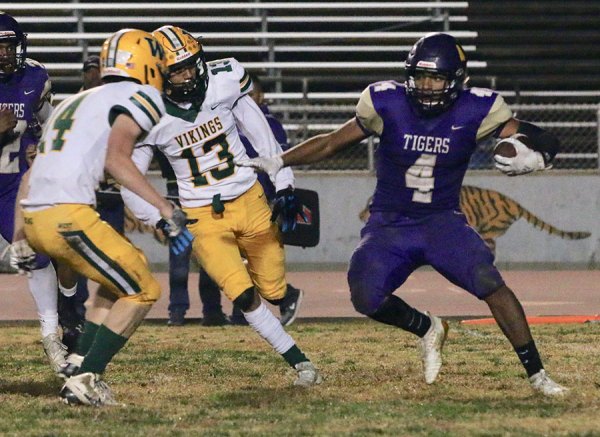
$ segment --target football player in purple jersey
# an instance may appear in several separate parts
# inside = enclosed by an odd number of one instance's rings
[[[348,279],[353,304],[357,311],[377,321],[403,329],[418,336],[426,383],[431,384],[436,380],[442,364],[441,352],[449,326],[437,316],[415,309],[393,293],[419,267],[429,265],[450,281],[487,303],[499,326],[510,342],[524,366],[533,389],[547,396],[563,395],[567,389],[553,381],[545,371],[520,303],[494,266],[494,257],[478,234],[469,226],[459,207],[459,193],[470,158],[478,142],[490,137],[503,138],[511,137],[518,154],[511,158],[494,156],[498,168],[507,175],[518,175],[549,168],[560,146],[555,136],[530,123],[516,119],[500,95],[488,89],[465,88],[467,60],[463,49],[452,36],[444,33],[433,33],[419,39],[407,55],[404,82],[387,81],[371,84],[363,92],[356,108],[356,116],[332,132],[316,136],[275,157],[249,159],[236,164],[266,171],[272,178],[282,167],[317,162],[372,135],[379,136],[380,141],[376,154],[376,170],[377,182],[368,222],[361,232],[361,240],[350,261]],[[529,148],[520,140],[528,136]]]
[[[27,39],[16,20],[8,14],[0,13],[0,233],[8,242],[12,242],[15,202],[20,181],[23,174],[29,166],[27,160],[36,146],[39,132],[39,126],[45,122],[52,110],[50,102],[50,90],[51,86],[47,71],[42,65],[26,57]],[[57,280],[55,270],[48,257],[31,253],[29,259],[35,266],[28,279],[30,289],[36,304],[41,324],[42,343],[54,371],[58,371],[61,365],[65,364],[66,350],[58,334],[57,293]],[[11,265],[19,270],[24,270],[16,262],[16,253],[32,250],[21,245],[14,245],[10,247],[11,257]]]

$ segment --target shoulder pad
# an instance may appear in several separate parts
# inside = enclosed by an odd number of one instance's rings
[[[45,66],[41,63],[35,60],[30,58],[26,58],[25,61],[25,65],[36,69],[40,69],[46,71],[46,70]]]
[[[214,95],[218,96],[217,101],[226,102],[232,106],[239,98],[250,92],[253,88],[251,79],[249,75],[240,63],[234,58],[226,58],[224,59],[212,61],[207,64],[210,75],[209,80],[209,92]]]
[[[393,80],[388,80],[386,81],[382,81],[373,83],[369,85],[369,89],[370,88],[375,92],[380,92],[389,90],[393,90],[394,91],[399,88],[403,87],[403,85]]]
[[[217,60],[207,63],[211,77],[210,81],[213,77],[220,82],[237,83],[236,86],[241,94],[245,94],[252,89],[252,82],[249,75],[244,68],[234,57]]]

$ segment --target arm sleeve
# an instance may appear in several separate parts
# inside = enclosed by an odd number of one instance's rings
[[[550,166],[560,149],[560,141],[555,135],[531,123],[525,121],[519,120],[519,126],[516,132],[526,135],[531,142],[530,147],[534,150],[542,154],[546,167]]]
[[[264,115],[260,109],[249,96],[244,96],[238,100],[232,111],[238,127],[245,137],[246,136],[260,157],[270,157],[282,153],[281,147],[275,138]],[[275,186],[277,191],[287,188],[289,186],[294,187],[294,176],[292,171],[289,167],[285,167],[277,174]]]
[[[149,225],[154,227],[161,218],[159,210],[128,189],[122,186],[121,193],[122,197],[125,204],[139,220]],[[153,157],[153,150],[151,146],[145,145],[144,146],[136,147],[132,155],[132,160],[143,175],[147,172]]]

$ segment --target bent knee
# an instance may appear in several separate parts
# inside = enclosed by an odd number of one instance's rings
[[[367,274],[361,266],[353,262],[350,267],[347,277],[351,296],[351,301],[356,311],[362,314],[367,315],[374,313],[383,301],[385,297],[380,290],[381,287],[375,281],[373,276]],[[382,295],[382,297],[377,296]]]
[[[243,292],[233,300],[233,303],[244,312],[248,312],[252,307],[255,301],[255,295],[256,293],[254,287],[250,287]]]
[[[382,303],[384,299],[378,299],[375,295],[371,295],[364,293],[359,293],[351,291],[351,301],[356,311],[364,315],[370,316],[375,313]]]
[[[351,297],[351,301],[356,311],[365,315],[370,315],[376,312],[383,301],[385,296],[383,293],[378,292],[378,288],[363,277],[356,277],[349,275],[348,279]]]
[[[473,293],[480,299],[485,299],[503,287],[505,283],[497,269],[491,264],[480,264],[473,270]]]
[[[161,294],[161,289],[160,285],[157,281],[153,279],[152,281],[146,281],[143,285],[143,287],[140,292],[130,299],[141,304],[148,304],[152,305],[160,298]]]

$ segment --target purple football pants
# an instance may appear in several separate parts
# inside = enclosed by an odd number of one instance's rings
[[[468,225],[464,215],[456,211],[445,211],[418,218],[409,218],[398,213],[380,212],[372,212],[368,222],[361,232],[361,240],[350,261],[348,280],[353,305],[358,312],[367,315],[375,313],[384,300],[406,281],[409,275],[420,266],[429,265],[454,284],[466,290],[482,300],[505,284],[494,264],[494,256],[476,231]]]

